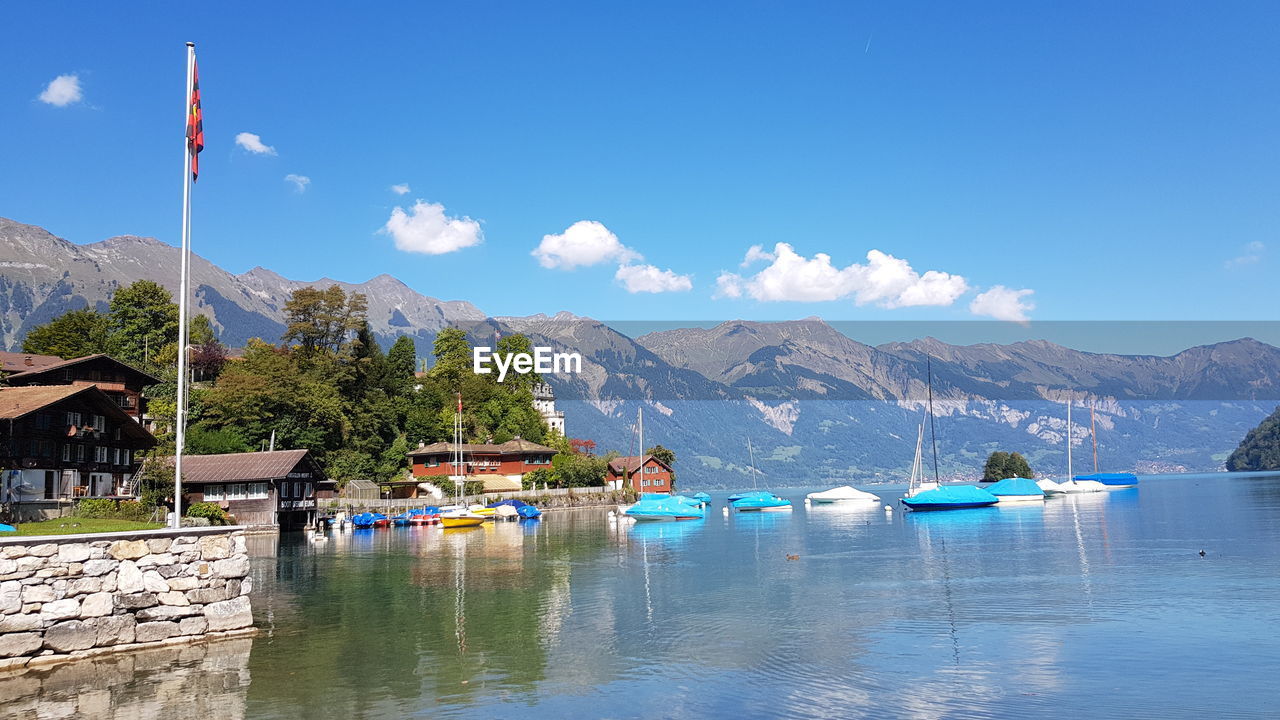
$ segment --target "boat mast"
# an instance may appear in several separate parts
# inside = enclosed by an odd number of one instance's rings
[[[918,436],[909,483],[908,492],[909,496],[915,494],[921,485],[923,480],[923,469],[922,446],[924,427],[923,420],[918,427]]]
[[[936,440],[936,429],[933,410],[932,393],[931,356],[927,356],[928,399],[928,412],[931,434],[931,438],[935,483],[940,486]]]
[[[1071,392],[1069,389],[1067,400],[1067,430],[1066,443],[1067,465],[1067,480],[1074,482],[1072,462],[1072,397]]]
[[[754,462],[754,457],[752,445],[748,435],[747,441],[749,456],[750,467],[753,481],[753,489],[758,489],[757,482],[757,471]]]
[[[1098,462],[1097,443],[1095,419],[1094,406],[1093,402],[1091,399],[1090,412],[1090,424],[1093,449],[1093,459],[1094,473],[1098,474]]]
[[[465,471],[462,466],[461,434],[462,420],[462,404],[460,392],[457,392],[457,409],[455,413],[454,430],[454,468],[459,478],[455,488],[456,502],[458,506],[462,505],[463,490],[465,483]]]

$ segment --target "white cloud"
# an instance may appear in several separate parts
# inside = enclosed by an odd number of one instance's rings
[[[306,190],[311,181],[309,177],[290,173],[292,174],[285,175],[284,181],[294,184],[296,192],[301,193]]]
[[[37,98],[42,102],[59,107],[63,107],[78,102],[82,99],[82,93],[77,75],[71,74],[69,75],[60,75],[51,81]]]
[[[624,264],[643,259],[640,254],[621,244],[616,235],[599,222],[582,220],[574,223],[561,234],[544,235],[539,245],[532,253],[543,267],[570,270],[580,266],[589,266],[608,261]]]
[[[393,237],[396,248],[403,251],[431,255],[447,254],[483,242],[483,234],[479,222],[468,217],[446,217],[444,205],[417,200],[407,212],[400,207],[394,208],[389,219],[380,231]]]
[[[1224,266],[1228,269],[1232,269],[1248,265],[1254,264],[1260,261],[1265,250],[1265,245],[1259,241],[1254,241],[1245,245],[1240,255],[1225,261]]]
[[[742,293],[742,279],[739,275],[728,272],[722,272],[718,277],[716,281],[716,290],[713,294],[713,299],[725,298],[736,299],[741,297]]]
[[[1035,309],[1035,304],[1027,298],[1035,292],[1030,289],[1021,289],[1015,290],[1001,285],[997,285],[977,295],[969,305],[969,309],[973,314],[992,317],[998,320],[1023,323],[1029,320],[1028,313]]]
[[[404,195],[410,192],[410,187],[406,182],[401,184],[396,184],[391,186],[390,189],[392,192],[398,195]]]
[[[752,245],[748,250],[743,260],[740,264],[740,267],[745,268],[754,263],[761,260],[771,262],[775,259],[775,254],[763,251],[761,245]]]
[[[843,268],[836,267],[826,253],[817,253],[811,259],[798,255],[789,243],[777,243],[771,254],[755,246],[747,252],[747,262],[770,258],[771,264],[747,279],[721,276],[719,296],[736,298],[742,290],[758,301],[826,302],[852,297],[858,305],[872,303],[888,308],[929,305],[936,306],[951,305],[968,290],[968,284],[962,276],[936,271],[919,274],[906,261],[876,250],[867,252],[867,265],[855,263]]]
[[[621,265],[615,274],[615,279],[630,293],[646,292],[650,293],[677,292],[689,291],[692,287],[691,276],[687,275],[679,275],[671,270],[662,270],[652,265]]]
[[[278,154],[274,148],[263,143],[259,135],[247,132],[239,132],[235,138],[235,144],[254,154],[273,155]]]

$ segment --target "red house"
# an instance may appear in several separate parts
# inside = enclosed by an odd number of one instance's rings
[[[439,442],[421,446],[409,453],[413,477],[428,481],[432,478],[449,478],[455,480],[464,475],[467,481],[484,481],[484,492],[508,492],[522,489],[522,482],[524,474],[540,468],[550,468],[552,456],[556,453],[555,449],[517,437],[507,442],[499,444],[461,444],[462,466],[457,468],[454,463],[455,447],[452,443]],[[382,484],[391,488],[393,497],[417,497],[418,481],[413,481]]]
[[[673,489],[673,471],[671,467],[652,455],[619,457],[610,462],[606,475],[608,487],[620,489],[624,478],[629,478],[633,489],[641,493],[671,493]]]

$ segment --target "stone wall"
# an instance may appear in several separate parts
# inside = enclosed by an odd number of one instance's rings
[[[0,670],[38,666],[125,649],[186,642],[210,636],[219,637],[251,628],[249,565],[243,527],[218,527],[103,534],[10,538],[0,541]]]

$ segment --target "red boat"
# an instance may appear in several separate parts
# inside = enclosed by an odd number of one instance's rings
[[[373,523],[374,527],[388,527],[392,525],[392,520],[387,517],[383,516],[375,519]]]

